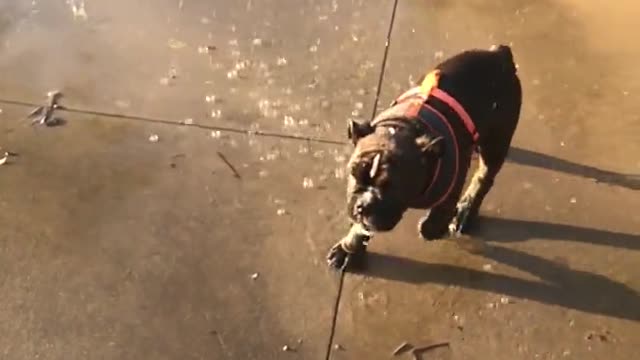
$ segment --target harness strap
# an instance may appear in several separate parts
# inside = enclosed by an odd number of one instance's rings
[[[421,84],[409,90],[404,93],[394,101],[393,105],[400,103],[412,97],[418,97],[425,103],[429,96],[434,96],[449,106],[457,115],[462,121],[465,127],[472,137],[473,141],[477,142],[479,135],[473,121],[462,105],[454,98],[446,92],[438,87],[440,75],[440,70],[434,70],[427,74]]]

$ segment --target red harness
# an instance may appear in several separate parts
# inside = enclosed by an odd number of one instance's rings
[[[450,194],[458,182],[463,181],[464,176],[459,176],[461,162],[460,151],[457,136],[446,117],[440,112],[426,103],[430,95],[443,102],[456,113],[471,136],[475,144],[478,139],[478,133],[474,123],[469,115],[460,103],[442,89],[438,88],[439,70],[434,70],[428,74],[420,85],[405,92],[394,101],[391,108],[379,115],[374,124],[383,120],[388,116],[393,117],[401,112],[403,117],[420,120],[431,132],[444,136],[453,148],[453,152],[445,153],[445,157],[439,160],[432,180],[424,192],[424,196],[419,202],[428,208],[432,208],[443,202]]]

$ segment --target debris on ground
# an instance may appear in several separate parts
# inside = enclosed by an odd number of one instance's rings
[[[253,273],[251,276],[251,279],[254,280],[258,279],[259,275],[259,273],[255,272],[257,273]]]
[[[336,343],[336,344],[333,345],[333,349],[337,351],[342,351],[346,349],[341,345]]]
[[[32,124],[42,124],[48,126],[54,126],[59,125],[63,122],[62,119],[53,116],[55,110],[58,109],[65,110],[66,108],[59,104],[59,100],[64,96],[60,91],[54,90],[47,93],[48,99],[47,105],[40,106],[33,110],[27,117],[32,119],[33,117]]]
[[[278,216],[282,216],[286,214],[287,213],[286,209],[282,208],[278,208],[280,209],[277,209],[277,214]]]
[[[198,47],[198,53],[203,54],[208,54],[218,49],[217,48],[215,45],[203,45]]]
[[[168,41],[168,45],[170,48],[175,50],[183,48],[186,46],[186,43],[175,39],[174,38],[170,38]]]
[[[74,20],[77,19],[86,20],[88,19],[88,15],[85,9],[85,5],[84,0],[71,0],[67,2],[71,5],[71,9],[73,14]]]
[[[223,161],[232,172],[235,178],[240,179],[242,178],[237,170],[221,152],[217,152],[218,157]]]
[[[4,154],[2,158],[0,158],[0,166],[6,164],[8,160],[10,155],[9,154],[8,152],[4,152]]]
[[[412,354],[415,360],[420,360],[421,355],[429,351],[437,349],[443,347],[450,347],[450,343],[448,342],[438,342],[440,343],[435,343],[427,345],[414,347],[411,351]]]
[[[285,352],[293,352],[296,350],[288,345],[284,345],[282,348],[282,351]]]
[[[500,298],[501,305],[502,304],[513,304],[513,300],[508,297],[504,296]]]
[[[406,341],[402,343],[397,347],[396,347],[392,353],[393,356],[397,356],[409,351],[412,349],[413,349],[413,345],[412,345]]]
[[[309,189],[314,187],[314,183],[312,179],[310,178],[306,177],[304,178],[303,179],[303,188],[305,189]]]

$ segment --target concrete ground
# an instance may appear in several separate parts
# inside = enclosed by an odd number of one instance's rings
[[[86,1],[76,0],[0,1],[0,148],[15,154],[0,169],[0,359],[385,359],[404,340],[416,345],[449,343],[424,354],[423,359],[632,359],[640,346],[640,97],[640,50],[633,35],[640,6],[629,0],[611,2],[603,9],[596,0],[497,1],[399,1],[380,101],[381,107],[442,58],[466,48],[512,43],[524,89],[524,109],[509,160],[482,209],[483,218],[470,240],[423,243],[414,230],[419,212],[410,213],[397,230],[372,242],[369,271],[340,278],[323,263],[327,248],[345,232],[343,166],[351,148],[345,144],[345,119],[371,116],[393,2],[356,0],[266,0],[260,1],[138,0]],[[55,88],[65,93],[62,127],[31,126],[25,116]]]

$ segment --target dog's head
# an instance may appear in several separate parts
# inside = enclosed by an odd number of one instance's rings
[[[348,165],[347,203],[349,216],[354,222],[362,225],[367,230],[377,232],[391,230],[396,226],[413,200],[420,196],[434,174],[437,162],[444,149],[442,138],[431,138],[418,132],[414,127],[398,127],[382,126],[374,128],[367,123],[362,124],[352,120],[349,125],[348,134],[355,148]]]

